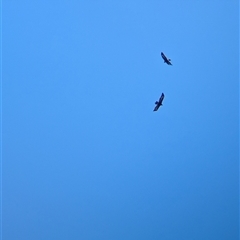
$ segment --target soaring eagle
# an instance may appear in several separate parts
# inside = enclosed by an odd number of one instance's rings
[[[161,105],[164,105],[162,104],[164,97],[164,93],[162,93],[160,98],[158,99],[160,100],[155,102],[156,105],[153,111],[157,111]]]
[[[161,52],[161,55],[164,61],[164,63],[167,63],[168,65],[172,65],[171,60],[172,59],[169,59],[165,56],[163,52]]]

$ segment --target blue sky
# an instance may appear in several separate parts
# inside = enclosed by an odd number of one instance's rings
[[[194,240],[210,239],[215,240],[238,240],[239,228],[239,79],[239,1],[179,1],[175,0],[151,1],[68,1],[11,1],[2,1],[2,197],[2,239],[47,240],[57,239],[86,240],[104,239],[109,240],[135,239]],[[163,91],[165,95],[163,105],[157,112],[153,112],[154,104]],[[171,59],[173,66],[165,65],[160,55],[161,50]]]

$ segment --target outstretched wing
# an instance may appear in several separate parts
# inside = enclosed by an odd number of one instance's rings
[[[161,52],[161,55],[164,60],[164,61],[168,61],[167,57],[165,56],[163,52]]]
[[[153,111],[157,111],[160,106],[159,103],[155,106],[155,107]]]
[[[172,64],[168,59],[166,62],[168,65],[172,65]]]
[[[162,93],[160,99],[159,98],[159,103],[162,104],[164,97],[165,96],[164,93]]]

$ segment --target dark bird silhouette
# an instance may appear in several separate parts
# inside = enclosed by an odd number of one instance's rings
[[[172,65],[171,60],[172,59],[169,59],[165,56],[163,52],[161,52],[161,55],[164,61],[164,63],[167,63],[168,65]]]
[[[160,100],[155,102],[156,105],[153,111],[157,111],[161,105],[164,105],[162,104],[164,97],[164,93],[162,93],[160,98],[158,99]]]

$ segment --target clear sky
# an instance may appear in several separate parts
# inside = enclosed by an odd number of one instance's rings
[[[239,4],[237,0],[160,0],[147,1],[139,0],[114,1],[110,0],[94,1],[67,0],[57,1],[10,0],[2,2],[2,185],[2,240],[134,240],[237,240],[239,231],[239,94]],[[153,112],[154,104],[163,91],[165,95],[163,105],[157,112]],[[173,66],[166,65],[160,55],[163,51],[171,59]]]

